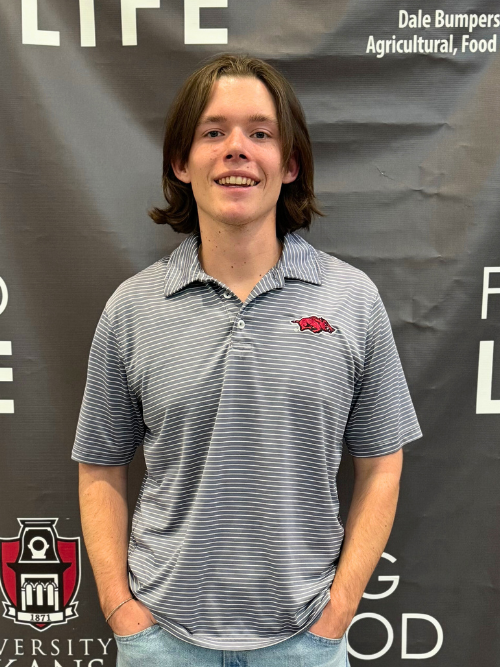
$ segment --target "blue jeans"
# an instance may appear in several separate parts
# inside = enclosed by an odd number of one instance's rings
[[[238,651],[210,649],[191,644],[177,638],[156,624],[138,633],[124,637],[115,635],[117,646],[117,667],[349,667],[346,635],[340,639],[330,639],[318,636],[306,630],[277,644],[259,649]]]

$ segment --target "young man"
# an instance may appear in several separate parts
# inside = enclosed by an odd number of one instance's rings
[[[317,209],[314,201],[312,152],[303,112],[288,82],[262,60],[226,54],[209,62],[186,81],[170,111],[164,145],[164,190],[169,207],[151,211],[153,219],[190,235],[167,257],[123,283],[107,303],[95,335],[73,457],[80,462],[80,492],[83,533],[98,587],[102,609],[118,641],[118,665],[178,666],[223,664],[274,667],[278,665],[341,667],[348,664],[345,633],[387,541],[395,515],[402,461],[402,445],[421,436],[382,301],[373,283],[360,271],[314,248],[292,231],[308,227]],[[336,483],[343,439],[354,458],[355,485],[345,533],[340,519]],[[127,532],[127,466],[142,443],[147,469],[137,504],[129,544]]]

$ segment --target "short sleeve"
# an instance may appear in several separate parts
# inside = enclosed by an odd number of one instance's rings
[[[124,465],[132,461],[136,448],[142,443],[145,429],[141,409],[128,384],[126,371],[120,353],[118,343],[107,313],[105,309],[99,321],[92,344],[89,360],[87,380],[72,453],[72,460],[84,463],[106,465]]]
[[[346,445],[351,455],[358,457],[370,457],[386,455],[397,451],[405,444],[422,436],[394,340],[388,316],[378,293],[371,311],[366,334],[364,362],[363,369],[356,383],[350,412],[344,435]]]

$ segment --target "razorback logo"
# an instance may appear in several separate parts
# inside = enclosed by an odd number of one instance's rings
[[[329,333],[333,333],[337,330],[331,326],[327,320],[320,317],[312,316],[310,317],[306,317],[299,320],[293,320],[292,323],[297,323],[299,326],[301,331],[309,330],[313,333],[319,333],[322,331]]]

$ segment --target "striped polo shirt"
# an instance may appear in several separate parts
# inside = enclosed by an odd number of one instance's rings
[[[132,461],[136,448],[143,444],[147,470],[134,514],[128,554],[130,587],[135,596],[147,606],[162,627],[178,638],[209,649],[246,650],[274,645],[298,633],[317,620],[328,601],[343,539],[336,480],[344,440],[353,457],[371,457],[395,453],[402,445],[421,436],[387,316],[376,287],[363,272],[330,255],[317,250],[296,234],[286,235],[280,260],[259,282],[243,304],[230,289],[204,272],[198,260],[198,236],[188,236],[173,253],[121,284],[109,300],[100,319],[90,353],[88,376],[72,458],[88,464],[125,465]]]

